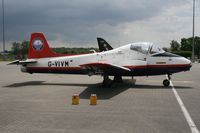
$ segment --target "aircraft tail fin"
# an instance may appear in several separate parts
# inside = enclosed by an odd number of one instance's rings
[[[97,40],[100,52],[105,51],[112,50],[113,49],[103,38],[99,38],[98,36]]]
[[[42,58],[53,57],[62,56],[59,54],[57,54],[53,52],[50,48],[46,39],[45,38],[44,34],[42,33],[33,33],[32,32],[29,46],[28,57],[29,59],[38,58]]]

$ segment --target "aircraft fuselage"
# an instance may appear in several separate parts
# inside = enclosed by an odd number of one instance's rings
[[[124,46],[108,51],[97,53],[86,54],[82,55],[62,56],[60,57],[42,58],[37,59],[37,63],[29,64],[22,66],[22,71],[30,73],[52,73],[75,74],[86,74],[90,73],[97,74],[105,73],[112,76],[118,75],[123,76],[146,76],[166,74],[171,74],[183,71],[189,70],[191,66],[191,61],[183,57],[168,53],[165,52],[156,54],[144,53],[140,51],[131,50],[130,47],[135,44],[129,44]],[[81,67],[81,65],[89,63],[103,63],[108,62],[114,64],[130,69],[130,71],[126,71],[122,69],[113,69],[113,67],[106,66],[106,68],[102,70],[98,70],[99,67]]]

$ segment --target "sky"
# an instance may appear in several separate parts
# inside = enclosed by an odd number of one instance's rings
[[[5,29],[6,49],[10,49],[12,42],[20,42],[24,40],[29,40],[31,32],[43,32],[45,35],[51,47],[97,47],[96,37],[101,37],[108,41],[113,47],[117,47],[134,42],[152,42],[162,47],[169,47],[171,40],[176,40],[180,42],[180,39],[184,37],[192,37],[192,0],[117,0],[51,0],[4,0],[5,14]],[[200,37],[200,0],[196,0],[196,20],[195,35]],[[0,14],[1,12],[0,27],[1,25],[0,37],[1,51],[2,49],[2,2]]]

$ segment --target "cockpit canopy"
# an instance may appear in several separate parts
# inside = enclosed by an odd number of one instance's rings
[[[150,53],[151,54],[164,53],[165,51],[161,48],[160,48],[157,46],[152,44],[152,43],[143,42],[141,43],[134,43],[130,45],[130,49],[141,53],[146,54]]]

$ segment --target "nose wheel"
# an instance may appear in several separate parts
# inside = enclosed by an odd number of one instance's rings
[[[163,84],[166,88],[167,87],[170,85],[170,81],[171,79],[170,75],[168,75],[168,79],[163,80]]]
[[[163,80],[163,84],[166,88],[167,87],[170,85],[170,81],[168,79],[164,79],[166,80]]]

